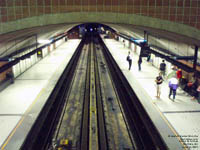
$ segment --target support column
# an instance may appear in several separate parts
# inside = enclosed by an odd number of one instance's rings
[[[135,43],[134,46],[134,51],[136,54],[137,47]]]
[[[38,48],[37,42],[38,43],[37,33],[35,37],[36,39],[36,48]]]
[[[131,42],[129,41],[128,40],[129,44],[129,48],[131,49],[132,47],[131,46]]]
[[[51,51],[51,48],[49,44],[48,49],[48,55]]]
[[[56,42],[54,42],[53,45],[53,50],[57,49],[56,48]]]
[[[198,55],[198,46],[195,46],[195,51],[194,58],[193,67],[194,71],[196,71],[196,67]]]
[[[146,35],[147,33],[144,29],[144,41],[146,39]]]
[[[146,40],[148,45],[148,32],[146,35]]]

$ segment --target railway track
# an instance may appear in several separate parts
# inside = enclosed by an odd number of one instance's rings
[[[101,92],[99,76],[96,54],[94,43],[91,43],[91,46],[89,50],[89,55],[87,67],[87,72],[85,97],[84,107],[83,111],[82,126],[81,141],[81,145],[80,149],[84,150],[91,149],[102,149],[106,150],[108,147],[107,143],[107,139],[105,129],[105,125],[103,109],[102,101],[101,96]]]
[[[115,62],[102,41],[99,36],[91,36],[83,39],[58,83],[46,105],[38,118],[21,149],[26,150],[44,149],[45,150],[66,150],[125,150],[123,149],[130,150],[136,149],[140,150],[144,149],[165,150],[166,147],[149,118],[138,102],[132,98],[137,99],[136,95],[129,89],[129,85],[117,66]],[[150,123],[150,129],[144,124],[146,123]],[[143,113],[144,117],[143,119],[139,113]]]
[[[53,141],[69,140],[71,144],[68,148],[73,149],[87,150],[89,149],[93,150],[97,149],[101,150],[112,149],[120,149],[120,144],[123,148],[127,147],[132,148],[131,143],[129,139],[125,138],[128,134],[124,135],[122,132],[127,132],[126,126],[122,127],[121,126],[125,121],[117,122],[119,118],[123,120],[123,118],[118,117],[120,113],[120,109],[118,109],[118,113],[112,109],[108,110],[109,108],[113,108],[113,105],[108,106],[110,102],[107,103],[107,99],[115,95],[108,72],[105,73],[105,60],[103,59],[103,55],[101,51],[95,43],[91,41],[89,44],[84,46],[79,61],[74,77],[73,84],[70,91],[69,90],[69,95],[66,99],[66,105],[63,117],[60,120],[60,124],[57,130],[57,134]],[[106,93],[102,91],[108,86],[111,87],[110,92],[112,91],[112,94]],[[111,113],[115,114],[114,119],[110,120]],[[119,126],[111,126],[113,120]],[[103,84],[102,80],[104,73],[106,76],[103,82],[108,82]],[[120,134],[117,135],[118,130],[120,130]],[[127,145],[128,139],[129,141],[128,146]],[[107,113],[105,118],[105,112]],[[122,140],[123,138],[125,142]],[[107,109],[104,108],[107,107]]]

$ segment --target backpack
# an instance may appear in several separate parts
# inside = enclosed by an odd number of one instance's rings
[[[160,66],[160,70],[163,70],[164,71],[166,67],[166,64],[165,63],[161,63]]]
[[[130,56],[128,55],[126,59],[128,61],[130,61]]]

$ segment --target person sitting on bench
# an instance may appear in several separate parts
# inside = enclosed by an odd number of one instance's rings
[[[194,91],[196,91],[198,84],[198,80],[194,74],[191,79],[187,84],[184,89],[186,92],[193,96],[194,95]]]

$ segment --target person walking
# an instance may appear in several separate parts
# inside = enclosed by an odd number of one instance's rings
[[[129,64],[129,71],[131,69],[132,63],[132,57],[130,53],[130,50],[128,53],[127,60]]]
[[[139,55],[138,66],[139,71],[141,71],[141,69],[142,57],[140,56]]]
[[[162,60],[162,63],[160,65],[160,71],[164,79],[165,76],[166,68],[165,60]]]
[[[156,89],[157,87],[157,93],[156,97],[159,98],[160,98],[161,92],[161,85],[163,81],[162,75],[160,72],[159,74],[156,78],[155,83],[156,81],[156,87],[157,85]]]
[[[169,93],[169,99],[172,99],[170,97],[173,93],[173,102],[175,100],[176,92],[176,91],[178,87],[178,82],[177,78],[173,77],[169,80],[169,86],[170,90]]]

